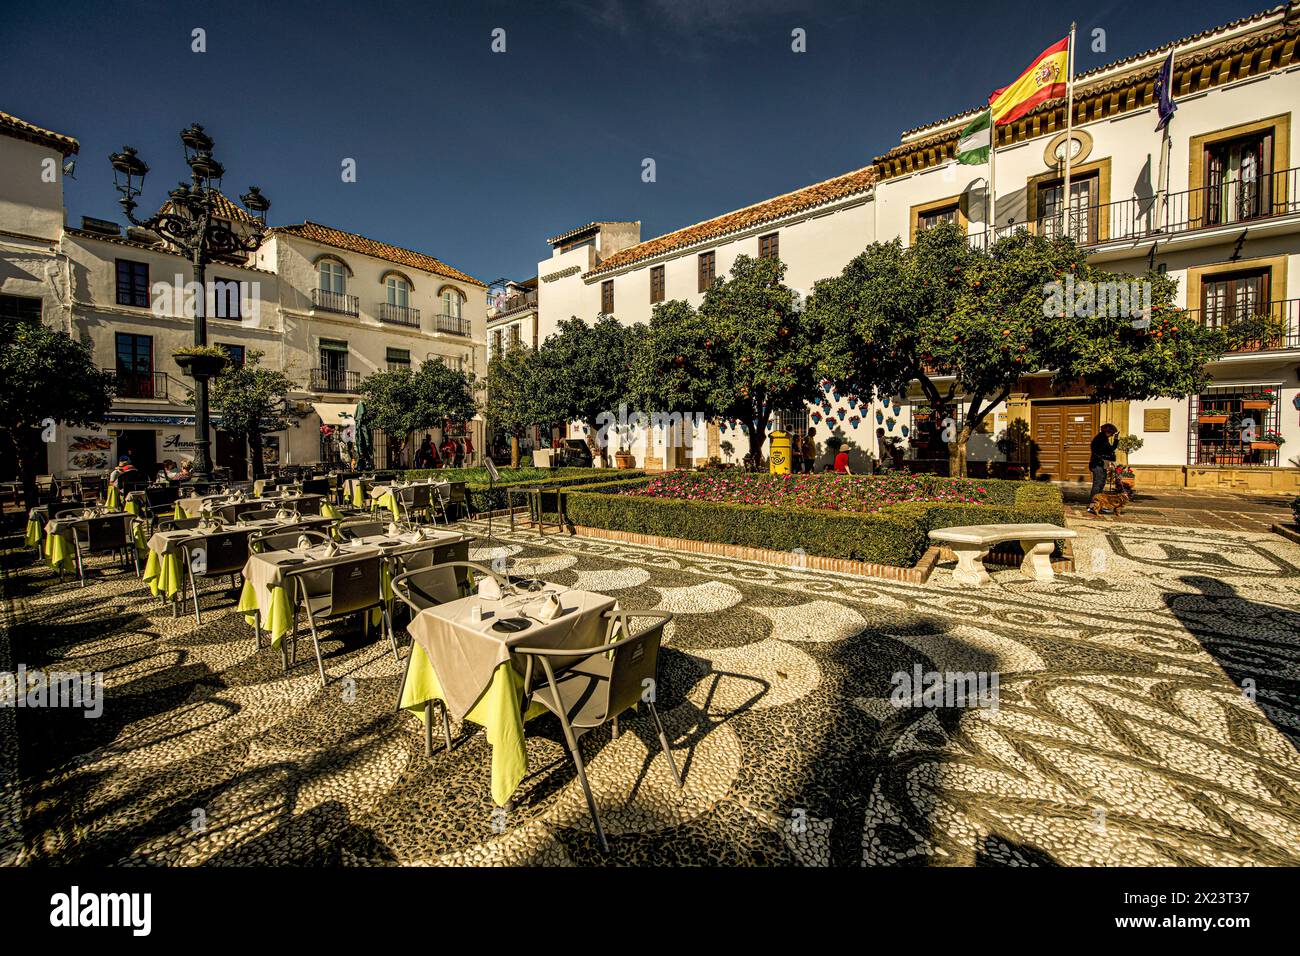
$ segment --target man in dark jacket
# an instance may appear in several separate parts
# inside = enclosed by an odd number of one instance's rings
[[[1107,474],[1107,464],[1115,463],[1118,438],[1118,428],[1110,423],[1105,423],[1091,442],[1089,467],[1092,475],[1092,486],[1089,499],[1105,490]]]

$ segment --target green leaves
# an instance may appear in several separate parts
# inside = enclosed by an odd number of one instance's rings
[[[0,342],[0,428],[14,438],[39,425],[46,418],[78,427],[95,426],[101,423],[111,407],[115,374],[97,368],[90,345],[74,339],[64,332],[35,323],[15,322],[5,326]]]
[[[404,441],[408,433],[432,427],[441,427],[445,421],[466,421],[476,413],[472,377],[437,359],[428,359],[415,370],[405,369],[373,373],[361,383],[361,393],[366,404],[366,417],[374,427],[380,428],[393,439]]]
[[[223,430],[247,439],[250,435],[270,433],[286,428],[291,421],[301,416],[294,413],[288,400],[288,394],[296,385],[285,372],[260,365],[265,353],[256,350],[247,354],[244,366],[229,366],[210,382],[210,399],[213,409],[221,413]]]

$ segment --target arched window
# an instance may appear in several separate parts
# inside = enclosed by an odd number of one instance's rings
[[[324,291],[341,294],[345,293],[347,280],[346,267],[338,260],[323,258],[318,262],[319,288]]]
[[[461,315],[463,297],[457,290],[447,287],[442,291],[443,309],[443,314],[447,316],[459,319]]]
[[[387,301],[389,305],[405,308],[409,307],[410,289],[410,283],[405,277],[391,273],[386,278]]]

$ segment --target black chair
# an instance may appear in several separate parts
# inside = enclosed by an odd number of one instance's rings
[[[328,477],[306,479],[302,483],[302,492],[305,494],[315,494],[320,495],[326,498],[331,498],[331,483]]]
[[[514,651],[525,663],[525,688],[531,687],[535,660],[541,664],[546,683],[533,689],[530,697],[558,718],[575,765],[602,851],[608,853],[608,845],[587,778],[579,742],[582,735],[612,720],[617,737],[619,716],[643,701],[647,706],[678,789],[683,785],[663,725],[655,708],[653,692],[646,698],[645,689],[657,687],[657,656],[665,625],[673,618],[668,612],[607,612],[613,626],[609,634],[624,633],[625,637],[593,647],[579,649],[532,647],[516,647]],[[636,635],[629,634],[631,617],[653,617],[657,622]],[[563,661],[567,666],[557,675],[556,661]]]
[[[385,534],[387,530],[387,525],[384,521],[366,519],[357,521],[345,521],[339,525],[339,530],[345,539],[355,539],[375,535]]]
[[[236,578],[248,560],[250,529],[233,529],[206,536],[200,540],[185,543],[181,546],[187,571],[194,608],[196,626],[201,625],[200,597],[196,579],[200,577],[207,578],[230,575],[232,589],[236,583]]]
[[[413,523],[418,521],[419,513],[423,510],[431,508],[433,504],[433,487],[426,483],[422,483],[399,488],[394,488],[392,492],[400,513],[405,521]]]
[[[247,541],[250,552],[262,552],[290,550],[298,547],[299,539],[305,537],[311,545],[327,543],[331,540],[329,536],[321,532],[308,529],[293,530],[274,529],[266,531],[252,533]]]
[[[279,511],[277,508],[266,508],[264,502],[259,502],[259,508],[255,510],[251,509],[242,511],[238,516],[238,520],[242,522],[247,522],[258,521],[277,518]]]
[[[100,517],[90,518],[73,526],[76,564],[81,585],[85,587],[85,573],[84,558],[94,554],[109,553],[120,553],[125,561],[128,553],[138,578],[140,573],[139,560],[132,531],[135,516],[120,512]]]
[[[267,510],[264,502],[256,499],[252,499],[241,502],[233,502],[220,506],[215,513],[221,517],[227,524],[232,524],[240,520],[241,516],[248,513],[261,512]]]
[[[290,588],[294,610],[294,619],[290,637],[292,662],[296,663],[297,618],[299,609],[305,610],[315,650],[322,687],[328,684],[320,648],[317,622],[361,612],[365,614],[377,607],[381,610],[381,630],[389,637],[395,659],[401,660],[392,631],[382,587],[382,556],[377,553],[333,557],[284,574],[285,585]]]
[[[160,532],[191,529],[198,527],[204,519],[200,516],[194,517],[177,518],[173,517],[160,517],[156,524],[156,530]]]

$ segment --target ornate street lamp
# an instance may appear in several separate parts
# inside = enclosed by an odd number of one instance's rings
[[[134,213],[149,167],[130,146],[110,156],[120,203],[128,220],[134,225],[152,231],[191,260],[198,293],[195,297],[194,346],[207,346],[206,309],[206,265],[238,253],[250,253],[258,249],[267,232],[265,215],[271,204],[255,185],[240,199],[252,216],[242,229],[236,231],[222,215],[226,201],[219,191],[225,167],[212,156],[213,139],[196,123],[180,133],[186,161],[191,170],[192,182],[182,183],[168,193],[168,203],[155,215],[141,221]],[[197,479],[206,479],[211,471],[208,396],[208,380],[219,369],[193,355],[186,368],[195,381],[195,433],[193,471]]]

